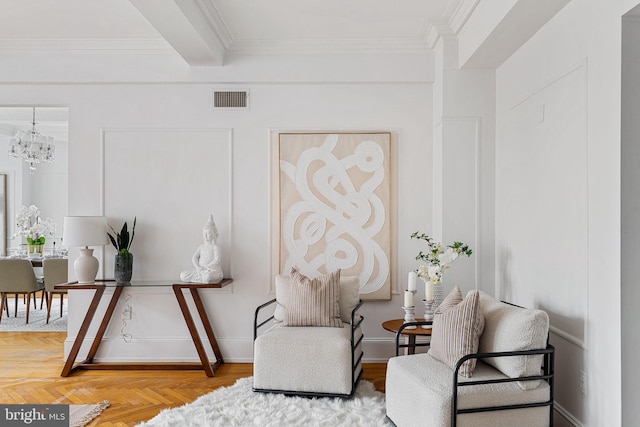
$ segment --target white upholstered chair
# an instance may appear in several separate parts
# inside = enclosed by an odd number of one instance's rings
[[[452,366],[433,356],[433,338],[430,353],[426,353],[390,358],[387,367],[385,392],[387,416],[398,427],[463,427],[545,427],[553,425],[554,347],[548,344],[549,319],[545,311],[522,308],[498,301],[480,291],[479,305],[484,317],[484,330],[479,338],[478,351],[462,357]],[[477,362],[469,378],[459,375],[459,370],[464,362],[473,359]]]
[[[363,336],[361,328],[363,317],[357,313],[362,304],[359,298],[359,281],[357,277],[341,277],[339,299],[339,327],[305,326],[287,326],[287,306],[295,303],[290,291],[292,283],[291,276],[276,276],[276,298],[256,308],[254,323],[254,391],[261,392],[281,393],[289,395],[351,397],[354,393],[362,374],[362,342]]]
[[[37,292],[44,289],[42,284],[38,283],[31,262],[25,259],[0,259],[0,307],[7,307],[7,295],[12,294],[16,295],[16,316],[17,314],[17,295],[26,295],[26,318],[25,323],[28,323],[31,303],[31,296]],[[0,310],[0,321],[2,317],[2,310]]]

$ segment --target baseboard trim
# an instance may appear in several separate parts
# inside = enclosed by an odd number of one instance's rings
[[[576,417],[555,401],[554,402],[554,409],[557,413],[574,426],[577,427],[584,427],[584,426],[581,421],[579,421]]]
[[[127,343],[119,336],[111,336],[104,339],[94,360],[101,362],[167,362],[171,361],[184,362],[195,362],[199,360],[192,341],[190,337],[146,338],[134,337]],[[231,363],[253,363],[253,338],[216,338],[225,361]],[[364,338],[363,343],[364,356],[363,363],[387,363],[388,359],[395,355],[395,340],[390,338]],[[65,360],[71,349],[75,338],[68,336],[64,343],[65,353]],[[209,342],[205,337],[201,337],[202,343],[211,359],[214,358]],[[82,345],[83,350],[90,348],[93,337],[86,337]],[[78,354],[77,361],[82,360],[84,354]]]

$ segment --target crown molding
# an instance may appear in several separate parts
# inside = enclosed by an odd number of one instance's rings
[[[480,2],[480,0],[461,0],[457,7],[449,19],[449,24],[456,35],[467,21],[476,8]]]
[[[459,3],[455,2],[450,3],[447,11],[444,16],[444,20],[440,22],[434,22],[425,29],[421,29],[425,42],[430,49],[433,49],[440,38],[451,38],[456,36],[467,21],[480,2],[480,0],[461,0]]]
[[[407,37],[409,38],[385,39],[318,39],[296,40],[235,40],[231,44],[227,52],[238,54],[283,54],[352,53],[427,53],[429,49],[422,37]]]
[[[120,51],[136,52],[165,51],[171,51],[175,50],[171,46],[164,38],[132,37],[125,38],[97,38],[93,39],[53,38],[40,39],[34,38],[0,38],[0,52],[7,52],[52,53],[66,52],[69,53],[94,53]]]
[[[442,38],[455,38],[455,34],[452,29],[450,25],[446,22],[439,23],[434,23],[430,25],[426,30],[426,32],[423,37],[426,45],[430,49],[434,49],[438,41]]]
[[[224,44],[228,45],[227,51],[232,53],[249,54],[263,54],[272,53],[289,54],[338,53],[370,52],[421,53],[427,52],[429,48],[423,37],[412,37],[408,38],[373,40],[369,39],[295,40],[238,40],[234,41],[225,38]],[[163,38],[124,38],[90,39],[54,38],[40,39],[0,38],[0,52],[47,53],[111,53],[115,51],[138,53],[170,51],[175,52],[174,48]]]
[[[306,40],[233,40],[224,36],[223,42],[227,47],[226,52],[237,54],[301,54],[334,53],[338,54],[351,53],[427,53],[431,48],[428,38],[421,36],[391,39],[340,39]],[[28,38],[0,38],[0,53],[49,53],[94,54],[119,52],[124,53],[157,53],[170,52],[174,54],[175,50],[163,37],[153,38],[144,38],[129,37],[125,38],[99,38],[90,39],[68,38],[50,38],[44,39]]]
[[[209,26],[226,50],[233,43],[233,38],[221,15],[213,2],[209,0],[193,0],[194,2],[200,9],[204,15]]]

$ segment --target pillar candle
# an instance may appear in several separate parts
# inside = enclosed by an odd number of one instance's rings
[[[426,282],[425,280],[425,299],[429,301],[435,300],[434,299],[434,288],[433,284],[431,280],[427,280]]]
[[[413,294],[411,291],[407,290],[406,289],[404,296],[404,306],[407,307],[413,307]]]
[[[408,290],[411,291],[417,291],[417,275],[414,271],[410,271],[408,275]]]

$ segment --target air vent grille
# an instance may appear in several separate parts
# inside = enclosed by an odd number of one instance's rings
[[[248,91],[214,91],[214,108],[248,108]]]

